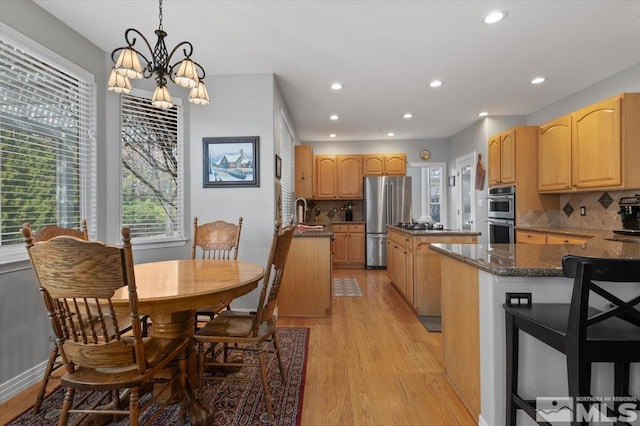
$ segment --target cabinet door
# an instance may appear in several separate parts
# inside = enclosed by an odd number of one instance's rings
[[[500,140],[500,184],[515,183],[515,178],[516,176],[515,171],[516,143],[515,130],[513,130],[501,135]]]
[[[362,232],[350,232],[348,238],[348,257],[350,263],[356,263],[364,265],[365,258],[365,234]]]
[[[348,245],[347,247],[348,234],[344,233],[334,233],[334,241],[333,262],[336,264],[344,263],[348,262]]]
[[[573,142],[572,146],[573,168],[573,185],[577,188],[594,188],[621,185],[621,167],[620,98],[597,103],[573,114]]]
[[[346,199],[363,199],[363,185],[362,162],[362,156],[337,156],[338,176],[338,197]]]
[[[363,174],[366,176],[380,176],[384,174],[384,158],[379,155],[364,155],[363,158],[364,169]]]
[[[311,146],[305,145],[295,145],[295,193],[296,197],[301,197],[309,199],[313,197],[313,188],[312,184],[313,180],[313,154]]]
[[[413,243],[412,239],[407,239],[407,246],[405,252],[405,277],[406,299],[409,304],[415,309],[415,296],[414,273],[414,258]]]
[[[315,194],[316,198],[337,198],[337,165],[335,156],[315,156],[315,174],[313,184],[316,189]]]
[[[567,115],[540,126],[538,136],[538,191],[545,191],[566,190],[571,188],[571,116]]]
[[[500,137],[499,135],[489,139],[488,146],[488,179],[489,185],[494,185],[500,183]]]
[[[419,315],[440,315],[441,311],[441,287],[440,283],[441,277],[441,255],[429,249],[429,243],[419,243],[415,249],[415,306]]]
[[[384,161],[384,174],[389,175],[402,176],[406,175],[406,155],[402,154],[391,154],[385,156]]]

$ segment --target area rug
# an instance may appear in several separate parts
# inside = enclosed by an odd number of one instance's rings
[[[278,328],[276,332],[287,374],[287,383],[282,383],[276,362],[272,364],[269,373],[270,389],[273,397],[274,417],[272,421],[268,421],[262,383],[209,380],[205,381],[203,394],[199,398],[204,405],[215,412],[214,426],[263,425],[277,425],[288,426],[299,425],[301,416],[307,356],[309,328]],[[45,398],[39,415],[33,415],[32,407],[8,424],[19,425],[40,426],[56,424],[64,397],[64,390],[59,388]],[[174,405],[155,421],[153,425],[180,425],[179,406]],[[245,368],[234,374],[259,376],[260,372],[253,368]],[[141,424],[154,413],[152,408],[141,417]],[[113,425],[128,425],[128,420],[123,420]],[[247,362],[251,362],[250,358],[253,354],[246,354]],[[74,424],[72,415],[68,425]],[[80,392],[76,396],[77,401]]]
[[[362,296],[362,293],[356,278],[332,278],[332,296]]]

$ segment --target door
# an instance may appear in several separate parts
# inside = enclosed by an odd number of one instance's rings
[[[459,180],[457,219],[457,228],[468,231],[476,231],[476,215],[475,206],[476,202],[475,181],[475,168],[477,161],[477,155],[475,151],[466,155],[456,159],[456,167]]]

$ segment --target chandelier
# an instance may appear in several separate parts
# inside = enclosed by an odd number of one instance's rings
[[[115,64],[110,74],[107,89],[116,93],[130,93],[132,89],[130,79],[138,79],[155,77],[157,85],[152,98],[152,105],[159,108],[168,109],[173,107],[171,96],[167,87],[168,79],[185,88],[190,88],[189,101],[195,104],[206,105],[210,102],[207,90],[203,80],[205,76],[205,70],[200,65],[192,60],[193,47],[190,42],[184,41],[175,46],[169,53],[164,40],[167,35],[162,26],[162,0],[159,0],[159,28],[155,31],[157,41],[153,49],[146,38],[138,30],[131,28],[126,30],[125,35],[126,47],[120,47],[114,50],[111,55],[112,59]],[[147,46],[150,55],[149,59],[133,46],[136,42],[135,33],[139,36]],[[181,46],[185,58],[178,62],[170,63],[173,56]],[[145,62],[145,66],[141,66],[140,57]],[[130,33],[134,33],[134,37],[130,38]],[[119,55],[116,61],[116,55],[119,51]]]

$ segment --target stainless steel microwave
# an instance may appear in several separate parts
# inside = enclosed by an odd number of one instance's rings
[[[500,219],[515,220],[515,186],[508,186],[510,187],[494,188],[490,188],[487,197],[488,218],[495,218]]]

